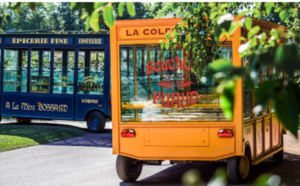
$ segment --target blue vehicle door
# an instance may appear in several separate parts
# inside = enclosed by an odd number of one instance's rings
[[[75,100],[76,109],[75,110],[75,119],[84,120],[86,115],[89,111],[96,110],[101,111],[105,115],[109,114],[107,113],[109,98],[105,98],[109,91],[107,86],[108,80],[105,79],[105,69],[110,68],[106,65],[111,65],[106,62],[106,58],[104,50],[98,49],[94,49],[79,49],[78,56],[77,86],[77,94]]]

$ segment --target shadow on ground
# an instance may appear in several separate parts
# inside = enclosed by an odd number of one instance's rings
[[[67,146],[76,146],[95,147],[103,147],[112,148],[112,133],[111,135],[112,130],[111,129],[107,129],[102,133],[87,133],[82,136],[71,138],[64,140],[52,143],[46,144],[44,145],[58,146],[56,145]]]
[[[201,175],[201,179],[206,183],[213,177],[214,173],[217,169],[221,167],[226,168],[226,162],[215,164],[208,162],[197,162],[190,164],[179,164],[175,165],[153,175],[133,183],[129,183],[123,182],[120,183],[121,186],[128,186],[151,185],[181,185],[181,180],[184,173],[189,170],[195,169],[199,171]],[[281,177],[281,184],[296,185],[300,185],[300,155],[292,154],[284,152],[284,160],[281,162],[274,162],[271,158],[264,161],[257,166],[253,166],[252,171],[252,175],[249,182],[244,185],[252,185],[259,176],[266,173],[270,173],[278,175]],[[144,165],[144,169],[148,168]]]

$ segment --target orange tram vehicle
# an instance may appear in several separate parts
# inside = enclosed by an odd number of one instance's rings
[[[213,90],[216,85],[214,78],[206,75],[206,70],[210,62],[206,62],[202,72],[195,74],[191,72],[191,65],[186,65],[187,55],[182,48],[161,49],[159,41],[165,39],[166,33],[174,28],[176,24],[181,22],[180,18],[167,19],[137,20],[116,21],[110,33],[111,45],[111,72],[112,106],[113,140],[113,153],[118,155],[116,164],[118,176],[125,181],[135,181],[141,173],[143,164],[160,165],[162,161],[167,160],[173,163],[192,161],[210,161],[227,160],[227,171],[230,182],[241,183],[247,181],[251,171],[251,166],[257,164],[271,156],[276,160],[280,161],[283,157],[283,129],[271,107],[271,102],[260,111],[254,112],[255,102],[253,92],[244,87],[242,79],[238,80],[235,92],[233,115],[232,121],[226,118],[221,109],[219,96]],[[240,28],[222,44],[222,57],[233,61],[233,66],[241,66],[247,64],[240,58],[238,49],[242,43],[240,39],[241,35],[248,34]],[[275,69],[264,69],[256,78],[258,84],[268,78],[277,74]],[[253,24],[260,26],[262,31],[268,31],[279,26],[270,22],[253,20]]]

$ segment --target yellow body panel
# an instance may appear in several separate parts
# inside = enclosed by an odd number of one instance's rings
[[[243,104],[242,80],[238,79],[235,94],[233,117],[233,121],[229,122],[208,122],[204,121],[198,122],[178,122],[174,121],[164,122],[140,122],[140,120],[134,120],[127,122],[121,122],[120,79],[120,45],[134,45],[159,44],[159,41],[164,39],[167,31],[172,29],[176,24],[182,21],[178,18],[172,19],[133,20],[123,21],[116,21],[114,26],[111,30],[111,76],[112,110],[113,138],[113,153],[131,157],[142,160],[205,160],[210,161],[222,159],[234,156],[243,156],[245,145],[250,145],[252,156],[254,158],[262,154],[265,146],[269,150],[274,147],[281,145],[281,141],[275,137],[266,141],[266,144],[261,144],[264,136],[254,135],[254,133],[263,134],[262,130],[268,130],[267,136],[279,136],[280,124],[273,119],[269,119],[266,129],[263,129],[263,124],[253,120],[244,125],[243,110]],[[242,61],[239,55],[238,49],[241,44],[240,37],[243,33],[241,28],[238,28],[232,36],[226,40],[232,42],[232,60],[234,66],[242,66]],[[232,138],[218,138],[218,131],[221,129],[231,129],[234,134]],[[125,138],[120,135],[123,129],[134,129],[136,134],[135,138]],[[124,105],[122,109],[143,109],[145,105],[134,104],[136,105]],[[260,25],[268,28],[275,27],[275,24],[266,24],[263,21]],[[150,104],[148,108],[157,107]],[[270,129],[275,127],[279,131],[272,130]],[[194,107],[199,107],[204,106],[200,104]],[[256,26],[260,22],[255,22]],[[212,104],[211,107],[217,106]]]

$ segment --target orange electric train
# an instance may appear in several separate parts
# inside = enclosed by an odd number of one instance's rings
[[[111,45],[111,81],[113,137],[113,153],[118,155],[116,164],[118,176],[125,181],[135,181],[141,173],[143,164],[160,165],[162,161],[168,160],[172,163],[195,161],[210,161],[227,160],[227,169],[229,180],[235,183],[246,182],[251,172],[251,166],[259,163],[270,156],[279,161],[283,159],[283,130],[271,106],[271,102],[260,111],[254,112],[255,102],[253,92],[244,87],[242,79],[238,79],[235,92],[233,115],[232,121],[227,119],[221,109],[219,95],[213,91],[216,85],[213,77],[207,74],[207,68],[210,62],[204,62],[203,70],[198,73],[192,73],[192,65],[187,62],[187,54],[180,48],[161,49],[159,41],[164,40],[167,32],[172,30],[177,23],[181,23],[180,17],[170,19],[133,20],[121,21],[116,21],[110,33]],[[232,61],[234,66],[241,66],[247,64],[240,57],[238,49],[242,43],[240,39],[241,35],[247,35],[247,31],[239,27],[221,46],[221,56]],[[278,74],[275,69],[264,69],[256,78],[257,85],[269,77]],[[280,26],[270,22],[258,20],[253,20],[253,25],[259,25],[263,32]]]

